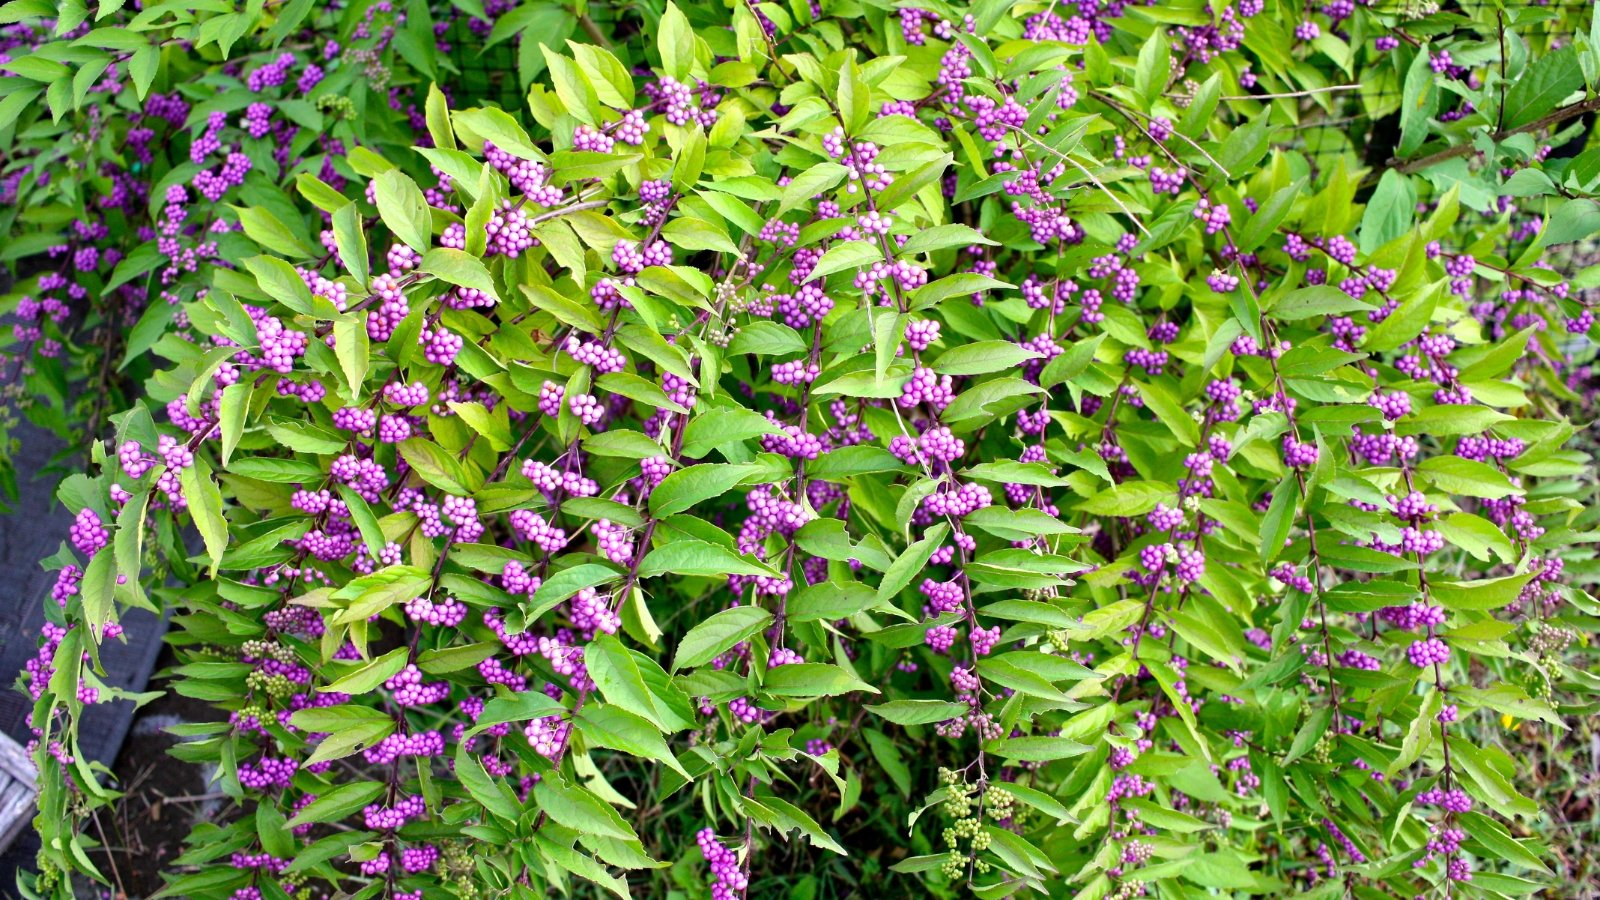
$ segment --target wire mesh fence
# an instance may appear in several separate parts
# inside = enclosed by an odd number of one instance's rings
[[[1442,12],[1452,12],[1483,25],[1503,18],[1506,35],[1515,34],[1526,44],[1544,49],[1556,49],[1567,44],[1580,34],[1588,34],[1594,15],[1600,15],[1600,4],[1593,0],[1525,0],[1519,3],[1493,3],[1486,0],[1446,0],[1442,5]],[[1404,94],[1398,81],[1393,87],[1375,90],[1368,86],[1346,96],[1346,103],[1329,117],[1303,122],[1293,146],[1319,167],[1349,153],[1366,149],[1363,144],[1376,133],[1383,132],[1377,121],[1396,114]],[[1485,36],[1492,40],[1499,35],[1497,30]]]
[[[449,57],[462,74],[454,80],[464,94],[485,102],[493,102],[505,109],[520,109],[524,104],[518,76],[518,47],[515,39],[502,41],[489,48],[484,47],[487,30],[481,20],[474,21],[465,16],[457,16],[451,24],[444,37],[451,49]]]

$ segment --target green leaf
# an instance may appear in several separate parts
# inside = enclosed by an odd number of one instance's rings
[[[1049,361],[1041,372],[1039,380],[1040,385],[1048,389],[1065,382],[1072,382],[1086,371],[1106,337],[1103,332],[1087,339],[1072,342],[1065,351]]]
[[[1020,801],[1054,819],[1057,825],[1069,822],[1075,823],[1079,820],[1060,802],[1045,792],[1018,783],[1012,782],[1004,785],[1004,791]]]
[[[591,588],[617,580],[623,576],[613,568],[599,563],[584,563],[561,570],[547,577],[529,598],[527,618],[531,621],[584,589]]]
[[[160,69],[162,60],[161,50],[152,45],[142,47],[134,52],[129,61],[129,72],[133,80],[138,97],[142,101],[147,97],[149,89]]]
[[[298,193],[323,212],[331,214],[342,208],[350,202],[344,195],[309,172],[302,172],[296,176],[295,182]]]
[[[591,76],[588,80],[601,102],[614,109],[623,110],[631,109],[635,95],[633,77],[620,60],[604,47],[568,40],[568,44],[581,70]]]
[[[394,719],[380,722],[376,721],[358,725],[351,725],[328,735],[306,759],[306,765],[343,758],[370,748],[395,731]]]
[[[802,353],[807,351],[808,343],[796,330],[780,323],[763,320],[757,320],[741,327],[728,347],[731,354],[755,354],[763,356],[780,356],[792,353]]]
[[[470,796],[488,812],[507,823],[517,823],[522,817],[523,807],[512,790],[503,779],[492,778],[485,770],[477,755],[469,751],[464,741],[458,748],[455,757],[455,775]],[[547,777],[536,786],[536,790],[549,784],[551,779]],[[555,818],[554,812],[541,803],[539,807]]]
[[[339,821],[374,801],[388,789],[383,782],[341,783],[328,790],[319,792],[317,798],[297,811],[284,825],[291,828],[305,824]]]
[[[260,207],[241,207],[233,206],[247,237],[266,249],[283,256],[298,258],[308,258],[313,254],[293,231],[267,209]]]
[[[689,410],[675,402],[654,382],[628,372],[612,372],[601,375],[595,382],[595,387],[612,394],[617,394],[637,401],[654,410],[662,409],[681,414],[687,414]]]
[[[218,411],[218,416],[221,433],[221,447],[220,456],[222,467],[226,469],[233,453],[237,448],[242,435],[248,414],[252,389],[249,381],[239,381],[222,389]]]
[[[1093,515],[1115,515],[1121,517],[1141,516],[1151,511],[1158,503],[1175,500],[1176,490],[1173,486],[1162,482],[1134,481],[1115,485],[1075,505],[1075,510]]]
[[[848,856],[847,851],[841,846],[806,813],[788,802],[772,795],[763,795],[757,800],[746,798],[741,802],[746,812],[784,831],[799,830],[814,847],[829,850],[842,856]]]
[[[200,533],[210,561],[208,575],[214,578],[228,544],[228,527],[223,515],[222,495],[204,460],[196,459],[193,465],[182,470],[181,478],[182,492],[191,517]]]
[[[968,526],[984,530],[1008,540],[1021,541],[1044,535],[1074,534],[1079,530],[1042,510],[1031,508],[1010,509],[1002,506],[993,505],[971,512],[964,520]]]
[[[902,795],[910,796],[912,775],[909,768],[905,763],[897,743],[880,731],[870,728],[862,728],[861,733],[867,740],[872,757],[884,774],[888,776]]]
[[[371,692],[406,667],[409,656],[408,648],[400,647],[385,654],[358,668],[346,675],[319,689],[323,693],[344,693],[358,696]]]
[[[677,5],[669,0],[660,19],[657,46],[665,74],[681,82],[687,81],[695,55],[694,34],[689,22]]]
[[[880,606],[876,593],[871,587],[857,582],[842,583],[825,581],[805,586],[788,598],[786,613],[790,622],[831,621],[845,618]]]
[[[1013,461],[979,463],[964,470],[962,474],[969,478],[993,482],[1023,484],[1050,487],[1066,486],[1070,481],[1053,473],[1052,467],[1045,463],[1024,463]]]
[[[577,302],[558,293],[550,286],[539,284],[521,284],[520,288],[524,294],[535,307],[551,315],[561,322],[590,333],[599,333],[604,330],[604,324],[595,313],[592,306]]]
[[[998,657],[978,660],[976,669],[985,680],[1025,695],[1059,703],[1068,703],[1071,699],[1056,687],[1043,675],[1023,666],[1032,662],[1025,654],[1007,654],[1005,658]],[[1025,664],[1019,664],[1018,660],[1025,660]]]
[[[418,654],[416,663],[420,671],[429,674],[446,674],[475,666],[497,653],[503,647],[496,640],[458,645],[437,649],[425,650]]]
[[[146,608],[153,612],[155,608],[146,595],[139,577],[143,564],[144,534],[150,494],[149,490],[136,490],[117,514],[112,549],[115,559],[117,576],[126,578],[125,597],[128,603]],[[123,585],[115,585],[111,590],[116,591]]]
[[[499,297],[493,278],[481,260],[463,251],[450,248],[434,248],[426,252],[418,268],[421,272],[435,276],[448,283],[477,290],[499,302]]]
[[[829,191],[845,179],[849,170],[837,163],[823,161],[793,177],[784,188],[783,197],[776,212],[780,216],[792,209],[808,204],[816,197]]]
[[[870,110],[871,96],[870,86],[863,80],[861,71],[852,53],[846,59],[839,71],[836,105],[845,133],[852,136],[860,134],[871,114]]]
[[[1041,354],[1012,342],[995,340],[957,344],[944,352],[931,365],[939,374],[956,376],[986,374],[1019,367],[1023,362],[1039,358]]]
[[[1532,572],[1517,575],[1466,582],[1429,580],[1430,596],[1448,609],[1459,611],[1472,611],[1498,609],[1516,600],[1522,589],[1532,577]]]
[[[1439,436],[1475,434],[1501,422],[1509,421],[1512,417],[1504,413],[1477,405],[1445,405],[1424,407],[1404,417],[1396,423],[1395,432],[1401,436],[1423,434]]]
[[[1541,872],[1549,878],[1555,875],[1534,850],[1529,848],[1525,843],[1514,838],[1502,824],[1490,817],[1477,812],[1469,811],[1458,816],[1471,841],[1480,845],[1491,853],[1516,865]]]
[[[305,283],[290,264],[274,257],[256,256],[244,260],[245,266],[255,277],[260,288],[275,301],[297,313],[314,316],[315,312],[312,296]]]
[[[1388,242],[1406,233],[1414,221],[1417,194],[1414,186],[1409,178],[1394,168],[1385,171],[1364,211],[1359,232],[1359,245],[1361,253],[1369,255]]]
[[[539,692],[527,691],[507,696],[499,696],[489,700],[472,726],[464,733],[469,738],[499,724],[523,722],[548,716],[564,716],[567,711],[561,704]]]
[[[1263,565],[1269,564],[1284,552],[1284,544],[1298,511],[1299,492],[1295,477],[1292,473],[1281,481],[1274,490],[1271,502],[1262,519],[1259,535],[1259,553]]]
[[[1516,562],[1516,552],[1510,540],[1502,529],[1486,519],[1470,513],[1457,512],[1436,520],[1435,527],[1451,545],[1464,550],[1482,562],[1490,562],[1490,550],[1503,564]]]
[[[599,102],[597,92],[586,75],[573,61],[548,47],[542,45],[541,49],[557,96],[568,113],[579,121],[592,126],[598,124],[597,117]]]
[[[1527,343],[1540,326],[1530,325],[1498,342],[1486,347],[1490,348],[1474,361],[1462,367],[1457,379],[1463,382],[1478,382],[1501,376],[1511,369],[1525,354]]]
[[[883,576],[877,591],[877,597],[879,605],[891,605],[894,598],[922,572],[931,556],[944,541],[951,527],[946,523],[939,522],[927,531],[924,537],[911,545],[895,559]]]
[[[873,312],[869,309],[868,316],[876,316],[872,323],[874,358],[874,384],[883,384],[889,368],[899,351],[907,316],[900,314],[892,314],[886,311]]]
[[[729,547],[700,540],[680,538],[658,547],[645,556],[637,572],[640,578],[651,578],[670,573],[681,576],[757,575],[774,577],[778,574],[768,566],[741,555]]]
[[[1043,393],[1043,389],[1019,378],[1002,376],[966,388],[944,412],[944,420],[952,424],[965,421],[974,424],[980,424],[1019,407],[1028,401],[1024,399],[1027,395]]]
[[[482,403],[473,402],[449,401],[448,406],[456,415],[476,433],[486,439],[492,449],[499,451],[507,451],[513,443],[508,418],[503,404],[497,404],[493,412],[489,411]]]
[[[1418,467],[1418,471],[1435,487],[1448,493],[1490,499],[1499,499],[1509,496],[1520,496],[1525,492],[1513,484],[1507,476],[1495,467],[1459,456],[1443,455],[1426,458]]]
[[[1417,587],[1400,582],[1376,581],[1351,581],[1343,582],[1323,592],[1323,596],[1331,609],[1348,612],[1369,612],[1391,606],[1404,606],[1420,594]]]
[[[770,695],[788,697],[806,697],[835,696],[860,691],[878,693],[877,689],[865,683],[838,665],[815,663],[792,663],[769,669],[765,676],[763,690]]]
[[[107,292],[147,274],[166,261],[166,257],[160,253],[158,243],[152,240],[139,245],[118,263],[105,287]],[[0,127],[4,127],[2,114],[0,116]]]
[[[688,772],[680,765],[656,727],[645,718],[615,705],[585,705],[577,716],[578,729],[588,744],[622,751],[632,756],[663,763],[687,779],[692,780]]]
[[[366,239],[361,215],[357,204],[351,202],[334,213],[332,224],[340,261],[363,288],[367,287],[370,273]]]
[[[454,134],[450,123],[448,105],[445,97],[437,84],[430,83],[425,103],[426,124],[435,147],[452,151],[456,146]]]
[[[837,243],[826,251],[813,268],[810,277],[815,280],[846,269],[859,269],[882,260],[882,253],[877,245],[859,240]]]
[[[1271,142],[1271,130],[1260,120],[1252,120],[1233,129],[1224,140],[1216,159],[1231,176],[1249,171],[1265,154]]]
[[[59,61],[48,59],[39,53],[21,55],[2,64],[0,66],[14,74],[41,83],[52,83],[71,76],[71,69]]]
[[[491,140],[496,147],[519,159],[539,162],[543,159],[526,132],[512,116],[502,110],[490,107],[454,111],[451,115],[459,137],[470,146],[474,144],[469,136],[474,135],[480,140]]]
[[[614,429],[585,437],[582,443],[585,450],[598,456],[623,457],[635,459],[642,459],[665,454],[665,449],[659,443],[640,432],[624,429]]]
[[[1533,699],[1520,687],[1512,683],[1499,682],[1482,689],[1467,688],[1460,692],[1470,704],[1489,708],[1516,718],[1542,721],[1564,730],[1568,727],[1561,714],[1546,701]]]
[[[658,519],[685,511],[705,501],[726,495],[760,468],[754,466],[725,464],[700,464],[672,471],[652,490],[649,500],[650,513]]]
[[[580,786],[563,784],[555,777],[547,775],[533,788],[537,807],[556,822],[581,833],[636,842],[638,837],[631,827],[611,807],[590,791]]]
[[[429,254],[432,241],[432,219],[425,197],[414,181],[398,169],[390,169],[377,176],[374,181],[375,198],[381,220],[395,236],[418,253]]]
[[[1443,704],[1443,696],[1438,690],[1430,690],[1421,703],[1417,714],[1410,722],[1402,742],[1399,754],[1390,762],[1387,772],[1391,774],[1404,770],[1419,759],[1431,744],[1437,718]]]
[[[867,710],[891,722],[903,725],[918,725],[931,724],[961,717],[971,709],[966,704],[939,700],[894,700],[886,703],[866,706]]]
[[[1600,231],[1600,203],[1587,198],[1572,198],[1562,202],[1556,207],[1538,241],[1538,245],[1542,247],[1570,243],[1584,239]]]
[[[1168,430],[1188,447],[1196,447],[1200,442],[1200,430],[1194,419],[1162,382],[1134,382],[1147,408],[1151,410]]]
[[[598,861],[572,847],[556,843],[542,833],[537,833],[532,836],[541,858],[563,869],[604,888],[623,900],[631,898],[627,880],[613,875]],[[616,841],[612,838],[602,838],[603,841]],[[553,7],[535,7],[548,10]]]
[[[1134,91],[1148,108],[1152,103],[1156,95],[1166,87],[1170,73],[1170,49],[1166,29],[1156,27],[1142,45],[1137,58],[1134,75]]]
[[[1439,92],[1436,87],[1436,77],[1430,66],[1430,48],[1427,43],[1417,48],[1406,74],[1403,85],[1401,112],[1401,135],[1396,155],[1402,158],[1409,157],[1420,148],[1428,136],[1429,122],[1436,110]]]
[[[1010,288],[1015,286],[977,273],[956,273],[934,281],[916,290],[911,296],[911,305],[913,309],[925,309],[936,305],[953,296],[978,293],[983,291]]]
[[[81,591],[83,614],[91,629],[91,640],[98,644],[105,625],[114,619],[114,598],[116,586],[117,569],[113,553],[97,552],[89,561],[83,577]]]
[[[1389,351],[1394,350],[1418,336],[1427,326],[1431,320],[1440,298],[1444,293],[1444,281],[1416,293],[1402,301],[1399,307],[1381,322],[1370,327],[1366,338],[1362,343],[1362,349],[1372,352]]]
[[[659,334],[631,323],[617,330],[617,335],[627,347],[649,359],[662,369],[680,377],[692,385],[698,386],[698,381],[683,350],[666,342]]]
[[[247,478],[274,483],[287,483],[306,482],[320,479],[324,472],[313,462],[295,459],[277,459],[257,457],[247,457],[233,462],[228,468],[229,473]]]
[[[783,434],[781,427],[765,416],[741,407],[711,407],[694,417],[685,428],[682,455],[691,458],[699,458],[719,447],[724,447],[768,434]]]
[[[1204,652],[1206,657],[1238,673],[1240,669],[1241,648],[1231,645],[1228,639],[1202,616],[1191,610],[1170,612],[1167,617],[1177,634],[1195,648]]]
[[[1284,766],[1303,756],[1316,746],[1321,739],[1326,736],[1332,717],[1331,706],[1324,704],[1312,708],[1305,722],[1297,732],[1288,751],[1281,761]]]
[[[814,479],[841,481],[853,475],[893,471],[908,471],[909,467],[884,448],[867,445],[851,445],[826,452],[806,467],[807,478]]]
[[[1239,249],[1245,252],[1251,252],[1265,243],[1287,216],[1296,201],[1303,198],[1306,182],[1303,178],[1290,185],[1277,191],[1246,221],[1237,238]]]
[[[397,445],[401,454],[413,471],[434,487],[456,496],[466,496],[472,492],[466,485],[466,476],[455,456],[436,444],[423,438],[411,438]]]
[[[601,634],[585,648],[585,662],[589,675],[606,701],[643,717],[661,731],[672,731],[685,724],[682,718],[666,701],[655,694],[646,682],[643,667],[650,666],[660,683],[665,683],[666,675],[651,659],[628,651],[614,636]]]
[[[1279,299],[1268,311],[1273,318],[1283,321],[1294,321],[1320,316],[1371,311],[1371,305],[1355,298],[1335,287],[1327,285],[1317,285],[1293,291]]]
[[[1214,827],[1202,820],[1190,815],[1165,808],[1149,800],[1135,797],[1121,802],[1124,807],[1135,811],[1139,821],[1148,825],[1165,831],[1181,833],[1190,833]]]
[[[731,194],[712,190],[699,190],[695,193],[726,220],[735,225],[747,235],[753,238],[759,235],[764,226],[764,220],[752,208]]]
[[[370,339],[363,321],[353,316],[334,321],[334,351],[347,385],[352,402],[359,402],[370,362]]]
[[[351,704],[341,704],[336,706],[303,708],[293,713],[290,718],[290,724],[299,729],[312,732],[332,732],[354,725],[368,724],[387,721],[392,721],[392,717],[380,710]]]
[[[938,181],[953,162],[953,155],[946,154],[941,157],[921,165],[910,173],[896,175],[893,182],[876,196],[876,208],[886,215],[895,211],[925,187]]]
[[[1453,763],[1458,765],[1469,790],[1495,810],[1505,816],[1522,816],[1530,819],[1538,815],[1539,807],[1532,801],[1520,795],[1509,779],[1496,764],[1496,759],[1503,761],[1505,774],[1512,772],[1512,763],[1505,753],[1494,746],[1480,747],[1463,738],[1452,736],[1447,739]]]
[[[1569,45],[1539,56],[1520,77],[1514,80],[1505,95],[1502,128],[1514,129],[1538,120],[1553,111],[1561,101],[1584,86],[1584,73],[1575,47]]]
[[[737,644],[762,630],[772,619],[772,614],[763,608],[754,606],[739,606],[720,611],[692,628],[678,644],[672,667],[673,671],[695,668],[708,663]]]
[[[881,541],[874,536],[863,540],[858,543],[852,541],[843,521],[831,518],[819,518],[805,524],[795,535],[795,542],[800,548],[813,555],[835,561],[857,560],[869,568],[879,571],[886,571],[892,562]]]
[[[996,755],[1005,759],[1023,762],[1048,762],[1082,755],[1092,750],[1089,746],[1067,738],[1036,736],[1009,738],[999,741],[993,745],[992,750]]]
[[[407,602],[423,594],[430,586],[431,580],[426,572],[411,566],[392,566],[367,576],[358,577],[334,593],[334,597],[351,601],[348,606],[334,617],[333,624],[338,625],[364,621],[392,606]]]
[[[903,258],[922,253],[927,253],[950,247],[967,247],[975,245],[996,245],[996,242],[969,226],[957,223],[951,223],[917,231],[900,247],[897,255]]]

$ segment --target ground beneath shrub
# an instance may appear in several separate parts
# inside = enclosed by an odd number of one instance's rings
[[[54,574],[41,569],[39,561],[55,552],[65,538],[73,516],[56,503],[52,494],[60,473],[44,474],[53,455],[62,449],[61,443],[49,433],[25,423],[14,432],[22,447],[13,458],[18,470],[18,499],[0,517],[0,730],[22,745],[29,741],[32,700],[16,681],[28,660],[36,655]],[[105,684],[132,692],[142,692],[161,646],[164,625],[158,617],[136,609],[123,617],[124,639],[106,643],[100,657],[106,669]],[[79,744],[83,756],[110,765],[117,757],[136,711],[131,700],[98,704],[84,713]],[[0,898],[16,897],[16,871],[33,868],[38,845],[29,827],[0,856]]]
[[[172,725],[208,719],[212,711],[207,703],[168,692],[139,711],[113,768],[120,789],[126,794],[121,801],[101,812],[94,837],[106,843],[104,849],[91,853],[91,858],[112,883],[117,900],[136,900],[154,895],[163,885],[160,873],[183,850],[183,842],[195,823],[217,815],[227,801],[222,793],[206,783],[209,774],[200,767],[173,759],[167,752],[178,740],[164,731]]]

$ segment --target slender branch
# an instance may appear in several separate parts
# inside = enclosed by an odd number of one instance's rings
[[[1490,136],[1493,141],[1498,142],[1517,134],[1541,130],[1600,109],[1600,97],[1594,97],[1558,109],[1535,121],[1506,130],[1497,131]],[[1405,163],[1391,157],[1387,166],[1403,174],[1411,174],[1428,168],[1439,163],[1474,152],[1475,146],[1470,143],[1463,143]]]
[[[1359,90],[1362,84],[1328,85],[1320,88],[1310,88],[1297,91],[1229,96],[1223,96],[1219,99],[1226,101],[1240,101],[1274,99],[1286,99],[1304,97],[1318,94],[1343,92]]]

